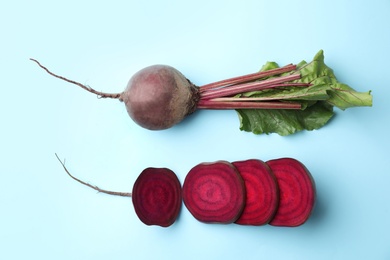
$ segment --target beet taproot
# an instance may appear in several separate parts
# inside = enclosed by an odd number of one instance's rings
[[[136,214],[143,223],[147,225],[155,225],[163,227],[167,227],[173,224],[176,220],[180,211],[182,202],[182,191],[180,182],[175,173],[167,168],[154,168],[150,167],[143,170],[136,180],[133,186],[132,192],[119,192],[102,189],[97,186],[92,185],[77,178],[70,173],[66,167],[64,162],[62,162],[56,154],[57,159],[59,160],[67,174],[73,179],[99,192],[118,196],[131,197]]]
[[[140,70],[131,77],[124,91],[120,93],[107,93],[96,90],[86,85],[59,75],[52,72],[35,59],[31,59],[49,74],[55,77],[80,87],[102,98],[110,98],[117,99],[124,102],[128,113],[134,122],[144,128],[151,130],[161,130],[169,128],[179,123],[187,116],[199,109],[292,109],[297,110],[301,109],[301,105],[293,102],[267,101],[260,102],[250,101],[250,99],[244,98],[233,102],[220,100],[216,100],[221,97],[228,97],[235,94],[257,90],[278,87],[286,85],[297,86],[292,81],[300,78],[300,74],[282,75],[281,74],[292,71],[296,69],[296,65],[288,65],[284,67],[245,75],[211,83],[199,87],[195,85],[180,72],[176,69],[167,65],[153,65]],[[276,78],[268,78],[268,76],[281,75]],[[253,81],[258,79],[264,79],[260,81]]]
[[[244,180],[246,191],[246,200],[244,209],[240,217],[235,222],[236,224],[247,225],[254,225],[258,226],[267,224],[274,216],[278,207],[279,201],[279,191],[275,176],[267,164],[261,160],[251,159],[252,160],[238,161],[232,163],[237,169]]]
[[[183,120],[186,116],[194,112],[199,98],[199,92],[197,87],[193,84],[181,73],[172,67],[164,65],[155,65],[144,68],[132,76],[125,90],[121,95],[120,99],[124,102],[129,115],[135,122],[146,129],[155,130],[165,129],[169,128]]]
[[[192,215],[199,221],[207,223],[220,223],[225,224],[232,223],[238,219],[242,212],[245,204],[245,185],[241,176],[235,167],[231,163],[224,161],[218,161],[211,163],[201,163],[192,168],[187,175],[183,184],[183,200],[185,205]]]
[[[280,226],[293,227],[301,225],[306,222],[311,214],[315,204],[316,194],[315,182],[309,170],[298,160],[291,158],[282,158],[271,160],[266,162],[274,173],[279,187],[280,199],[278,208],[274,217],[269,224],[275,226]]]

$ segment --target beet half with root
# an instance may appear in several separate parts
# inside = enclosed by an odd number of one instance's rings
[[[118,196],[131,197],[135,211],[139,219],[146,225],[155,225],[163,227],[167,227],[173,224],[176,220],[180,212],[182,201],[182,194],[181,185],[175,173],[169,169],[165,168],[154,168],[150,167],[143,170],[136,180],[133,186],[132,192],[118,192],[102,189],[85,182],[73,176],[68,170],[63,162],[57,157],[68,175],[75,180],[99,192]]]

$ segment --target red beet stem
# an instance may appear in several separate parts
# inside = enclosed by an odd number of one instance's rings
[[[272,87],[274,88],[281,87],[308,87],[314,85],[310,83],[281,83],[280,84],[276,84]]]
[[[246,98],[238,98],[237,100],[231,101],[199,100],[197,109],[214,109],[218,110],[239,109],[293,109],[297,110],[301,109],[301,104],[297,103],[292,103],[275,101],[267,102],[254,102],[246,101],[245,102]]]
[[[244,96],[240,97],[224,97],[208,99],[211,101],[230,101],[237,101],[241,102],[250,101],[260,101],[279,100],[282,98],[278,97],[249,97]],[[269,88],[288,87],[308,87],[313,85],[309,83],[282,83],[280,84],[276,84],[269,87]]]
[[[228,79],[219,81],[201,86],[200,87],[200,91],[202,92],[210,89],[237,84],[247,82],[261,78],[272,76],[280,74],[291,71],[296,69],[296,65],[295,65],[290,64],[283,67],[265,71],[249,74]]]
[[[271,160],[266,162],[269,166],[275,175],[278,183],[280,194],[280,200],[278,209],[274,217],[269,224],[275,226],[279,226],[294,227],[303,224],[309,217],[314,207],[316,194],[315,183],[310,173],[304,165],[295,159],[289,158],[282,158],[280,159]]]
[[[265,80],[252,82],[248,83],[245,83],[224,88],[210,90],[205,92],[201,93],[201,99],[209,99],[221,97],[231,96],[237,94],[253,91],[261,90],[274,87],[274,85],[294,80],[298,79],[301,77],[299,73],[295,73],[293,74]]]

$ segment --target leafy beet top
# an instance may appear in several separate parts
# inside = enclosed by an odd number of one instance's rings
[[[183,197],[184,203],[192,215],[199,221],[209,223],[233,223],[241,215],[245,202],[245,187],[244,182],[241,176],[233,165],[224,161],[220,161],[212,163],[201,163],[191,169],[185,179],[183,186]]]
[[[245,183],[246,191],[246,200],[245,207],[240,217],[235,223],[246,225],[263,225],[268,223],[273,217],[277,209],[279,202],[279,191],[275,176],[267,164],[260,160],[251,159],[253,160],[240,161],[232,163],[237,169],[243,178]]]
[[[132,199],[135,211],[140,220],[147,225],[158,225],[164,227],[168,227],[174,223],[180,211],[182,200],[181,186],[179,181],[174,172],[166,168],[146,168],[139,176],[134,184],[132,192]]]
[[[315,185],[313,178],[307,168],[300,162],[291,158],[283,158],[267,161],[267,163],[274,173],[276,177],[280,192],[280,200],[278,209],[273,219],[271,220],[270,224],[274,226],[285,226],[292,227],[301,225],[308,219],[314,207],[316,194]]]

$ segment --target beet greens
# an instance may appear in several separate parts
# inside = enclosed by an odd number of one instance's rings
[[[35,59],[31,59],[49,74],[53,76],[78,86],[102,98],[113,98],[124,102],[129,115],[138,125],[151,130],[160,130],[169,128],[179,123],[187,116],[199,109],[236,109],[240,120],[240,129],[258,134],[278,133],[280,135],[288,135],[303,130],[311,130],[318,129],[325,125],[334,114],[333,107],[337,107],[343,110],[355,106],[372,106],[372,97],[370,92],[358,92],[347,85],[338,82],[332,70],[325,65],[323,52],[321,49],[315,56],[312,62],[308,63],[304,61],[296,65],[291,64],[281,67],[274,62],[268,62],[259,72],[220,81],[198,87],[189,80],[177,70],[169,66],[163,65],[154,65],[143,69],[132,76],[124,92],[118,93],[106,93],[98,91],[88,86],[53,73]]]

